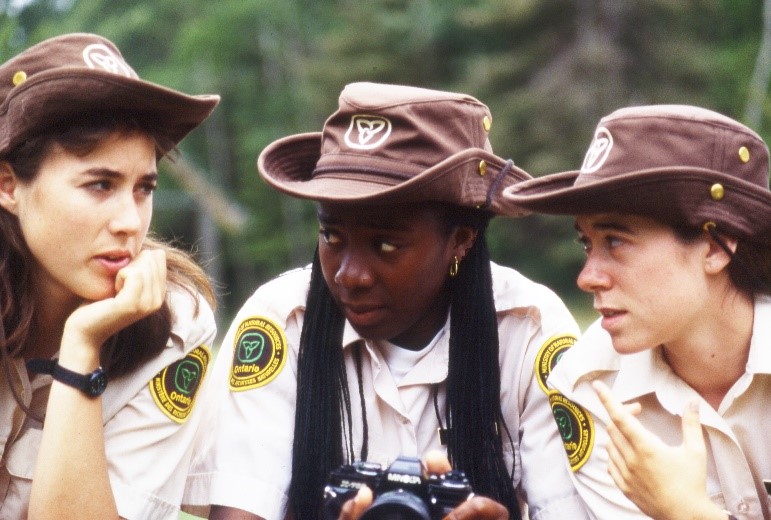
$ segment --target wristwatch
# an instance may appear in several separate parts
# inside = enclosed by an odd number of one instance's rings
[[[96,397],[102,394],[107,386],[108,380],[105,372],[100,366],[92,372],[87,374],[81,374],[62,367],[58,363],[58,359],[46,360],[48,359],[32,359],[27,362],[27,369],[32,372],[52,375],[53,379],[67,385],[78,389],[90,397]]]

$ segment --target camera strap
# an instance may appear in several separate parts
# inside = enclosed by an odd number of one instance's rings
[[[432,397],[436,416],[439,426],[437,429],[438,434],[441,445],[447,446],[449,440],[448,437],[451,431],[449,423],[447,428],[444,427],[442,421],[438,406],[438,384],[432,384]]]

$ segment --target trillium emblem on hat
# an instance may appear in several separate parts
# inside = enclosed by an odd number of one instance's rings
[[[387,139],[391,132],[392,126],[390,120],[384,117],[365,115],[354,115],[351,119],[350,125],[344,137],[346,144],[353,149],[364,150],[377,148]]]
[[[580,169],[581,173],[593,173],[600,169],[607,159],[613,146],[613,137],[607,128],[603,127],[599,127],[596,131],[593,140],[585,157],[582,165]]]
[[[128,77],[134,77],[132,71],[124,61],[117,56],[104,44],[91,44],[86,47],[83,52],[83,57],[85,62],[89,68],[94,69],[100,68],[111,73],[118,74]]]

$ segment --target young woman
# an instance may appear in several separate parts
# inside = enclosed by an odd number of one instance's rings
[[[157,182],[156,162],[209,114],[218,102],[218,96],[190,96],[140,80],[111,42],[93,34],[68,34],[39,43],[0,66],[0,364],[0,517],[5,519],[38,518],[177,518],[199,413],[190,413],[209,358],[208,344],[214,339],[213,294],[204,272],[186,255],[147,236],[152,212],[152,195]]]
[[[601,120],[581,170],[548,176],[512,187],[504,195],[517,207],[544,212],[576,215],[576,229],[588,255],[577,285],[594,295],[594,305],[602,317],[562,359],[549,378],[549,385],[582,412],[587,412],[585,457],[572,464],[574,482],[596,518],[632,518],[683,519],[770,518],[771,452],[765,439],[771,431],[766,399],[771,388],[771,193],[768,188],[768,149],[757,133],[725,116],[698,107],[666,105],[620,109]]]
[[[564,305],[550,290],[490,261],[484,233],[490,216],[508,213],[500,200],[501,189],[530,176],[492,153],[488,138],[492,118],[486,106],[470,96],[405,86],[357,83],[344,88],[337,111],[326,121],[323,132],[290,136],[268,145],[257,160],[261,176],[278,191],[317,202],[320,229],[317,254],[311,267],[289,272],[260,287],[241,309],[225,338],[211,384],[219,411],[208,432],[208,458],[191,476],[188,497],[195,503],[214,504],[210,518],[318,519],[330,471],[353,461],[376,462],[385,469],[399,456],[421,457],[434,448],[447,453],[454,467],[465,472],[479,497],[457,508],[458,518],[520,518],[520,502],[529,504],[533,518],[582,518],[582,507],[561,464],[562,450],[540,377],[551,367],[544,352],[552,353],[573,343],[578,328]]]

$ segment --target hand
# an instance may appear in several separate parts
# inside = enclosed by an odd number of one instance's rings
[[[474,496],[457,507],[445,518],[449,520],[509,520],[508,512],[504,506],[489,498],[478,496]],[[338,520],[358,520],[371,504],[373,499],[372,491],[366,487],[359,490],[355,498],[346,502],[342,509]],[[446,455],[440,451],[431,451],[423,458],[428,474],[443,474],[452,469]]]
[[[125,267],[118,272],[115,281],[116,296],[98,301],[85,303],[75,310],[66,321],[59,360],[64,364],[67,357],[76,348],[86,346],[98,356],[98,350],[107,339],[124,328],[158,310],[164,301],[166,293],[166,261],[165,252],[161,250],[143,250]]]
[[[657,519],[685,519],[706,518],[725,519],[725,514],[709,500],[706,491],[706,450],[702,434],[697,402],[689,403],[684,412],[682,421],[683,443],[678,446],[669,446],[643,426],[635,416],[641,412],[640,403],[624,405],[613,397],[608,387],[600,381],[594,381],[592,385],[610,416],[607,427],[611,442],[608,447],[609,463],[608,471],[619,489],[646,514]]]

